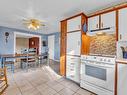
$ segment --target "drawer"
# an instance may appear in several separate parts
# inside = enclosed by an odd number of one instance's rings
[[[70,79],[74,81],[75,81],[75,76],[73,75],[67,75],[66,78]]]
[[[80,57],[72,56],[67,56],[67,59],[65,60],[72,62],[80,62]]]
[[[66,67],[71,67],[76,68],[80,68],[80,63],[72,62],[67,62],[66,65]]]

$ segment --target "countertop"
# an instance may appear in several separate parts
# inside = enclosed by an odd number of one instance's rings
[[[122,59],[119,58],[115,60],[117,61],[115,62],[122,64],[127,64],[127,59],[124,59],[120,58]]]

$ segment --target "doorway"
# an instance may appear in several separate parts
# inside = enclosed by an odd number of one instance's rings
[[[48,47],[49,51],[48,49],[49,56],[49,60],[50,59],[54,60],[54,48],[55,36],[53,35],[49,36],[48,37]]]

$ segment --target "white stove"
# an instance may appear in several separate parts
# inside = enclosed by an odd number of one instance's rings
[[[114,95],[114,86],[115,70],[115,58],[111,57],[94,56],[92,56],[82,55],[81,58],[81,84],[80,82],[81,87],[82,87],[95,93],[99,95]]]

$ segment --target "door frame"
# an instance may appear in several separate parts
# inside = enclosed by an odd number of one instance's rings
[[[25,36],[38,37],[39,39],[39,54],[41,54],[42,43],[42,39],[41,36],[35,34],[31,34],[18,32],[14,32],[14,55],[16,51],[16,35],[21,35]]]

